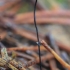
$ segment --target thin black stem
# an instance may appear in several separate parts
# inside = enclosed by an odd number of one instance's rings
[[[36,1],[34,7],[34,22],[36,30],[37,35],[37,39],[38,43],[36,44],[38,44],[39,54],[40,66],[40,70],[42,70],[41,65],[41,60],[40,49],[40,44],[39,39],[38,30],[36,22],[36,18],[35,14],[36,8],[37,0]]]

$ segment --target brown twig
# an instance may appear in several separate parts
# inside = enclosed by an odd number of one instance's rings
[[[40,18],[37,18],[36,22],[37,20],[37,24],[50,24],[48,23],[55,24],[61,24],[66,25],[70,25],[70,19],[68,18],[51,18],[44,17]],[[28,21],[24,20],[20,22],[26,24],[26,23],[33,24],[34,22],[33,18],[30,19],[26,20]]]
[[[56,41],[56,42],[60,49],[64,50],[68,52],[70,52],[70,46],[63,44],[62,42]]]
[[[46,49],[54,55],[54,56],[62,65],[70,70],[70,65],[65,62],[62,58],[53,51],[53,49],[51,49],[49,45],[43,40],[42,39],[41,43]]]
[[[65,17],[70,17],[69,12],[70,14],[70,11],[69,10],[65,10],[53,11],[48,10],[46,11],[37,11],[36,14],[36,18],[40,18],[44,17],[48,18],[46,17],[62,17],[60,16]],[[29,19],[31,19],[35,16],[33,16],[33,12],[28,12],[30,13],[24,13],[18,14],[16,15],[14,20],[19,24],[21,24],[19,22]],[[23,22],[22,24],[24,24]]]
[[[15,47],[7,48],[8,51],[23,51],[23,52],[28,50],[31,51],[29,50],[34,51],[38,51],[38,47],[36,46],[26,47],[28,46],[23,46],[21,47]],[[41,51],[46,51],[46,49],[42,46],[40,47]]]
[[[20,1],[21,0],[17,0],[13,1],[11,3],[11,1],[7,3],[3,6],[0,7],[0,12],[4,12],[5,10],[9,8],[16,3]]]

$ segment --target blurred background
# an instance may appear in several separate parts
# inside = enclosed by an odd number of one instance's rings
[[[36,43],[37,41],[36,33],[34,23],[34,8],[35,0],[0,0],[0,35],[1,43],[1,47],[6,47],[8,52],[9,56],[12,56],[11,52],[16,52],[12,55],[16,54],[14,59],[18,62],[20,61],[22,63],[26,70],[40,70],[39,67],[39,65],[38,48]],[[70,62],[70,0],[38,0],[36,14],[36,20],[39,32],[39,37],[40,41],[43,40],[45,40],[50,46],[63,60],[69,64]],[[66,68],[60,64],[61,63],[57,61],[52,54],[47,51],[46,50],[43,46],[40,46],[41,48],[42,65],[42,70],[67,70],[67,68]],[[29,61],[35,61],[36,63],[31,65],[25,66],[27,65]]]

